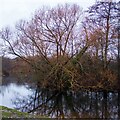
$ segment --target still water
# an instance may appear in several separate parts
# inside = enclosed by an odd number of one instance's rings
[[[105,92],[107,93],[101,92],[79,91],[75,92],[67,90],[65,91],[52,91],[43,89],[39,89],[41,88],[34,86],[36,87],[32,88],[27,85],[18,85],[14,83],[12,83],[6,86],[0,86],[0,96],[2,99],[2,101],[0,101],[0,105],[6,106],[12,108],[17,108],[21,110],[22,111],[31,112],[42,115],[46,115],[51,117],[74,118],[119,118],[120,109],[118,97],[118,93],[116,92]]]
[[[16,106],[12,103],[15,101],[16,97],[21,97],[25,98],[27,96],[32,94],[32,90],[28,89],[30,90],[27,89],[27,85],[18,85],[14,83],[9,83],[11,84],[7,85],[0,86],[0,96],[1,100],[0,101],[0,105],[5,106],[10,108],[14,108]]]

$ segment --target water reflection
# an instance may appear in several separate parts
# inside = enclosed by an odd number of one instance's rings
[[[32,91],[31,91],[27,89],[27,85],[18,85],[14,83],[9,83],[9,85],[5,86],[7,85],[4,85],[0,86],[0,98],[2,98],[1,102],[0,100],[0,105],[6,106],[12,108],[16,107],[15,106],[13,103],[13,101],[17,98],[15,97],[19,97],[24,98],[26,96],[27,98],[27,96],[32,94]]]
[[[75,92],[71,91],[60,91],[56,90],[52,91],[44,89],[41,89],[37,88],[32,95],[33,96],[29,96],[26,100],[24,98],[24,102],[20,99],[18,100],[23,102],[22,106],[18,106],[18,103],[20,102],[15,102],[18,108],[19,108],[24,111],[30,112],[34,112],[41,115],[47,115],[51,117],[70,118],[118,118],[118,97],[118,93],[116,92],[105,92],[107,91],[97,92],[79,91]]]
[[[117,118],[119,117],[119,113],[120,105],[119,107],[120,100],[118,96],[118,92],[117,91],[111,92],[103,91],[99,92],[81,91],[75,91],[65,90],[67,91],[55,90],[54,91],[47,89],[40,89],[40,87],[36,86],[34,86],[34,88],[27,85],[28,86],[19,86],[14,84],[10,84],[7,88],[3,87],[0,88],[0,94],[2,97],[3,101],[1,104],[5,106],[12,107],[14,106],[22,111],[25,111],[34,113],[42,115],[46,115],[51,117],[68,118]],[[12,99],[12,102],[10,102],[10,99]],[[2,88],[2,92],[1,90]]]

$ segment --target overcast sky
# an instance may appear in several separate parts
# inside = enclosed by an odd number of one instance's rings
[[[52,7],[57,5],[58,4],[71,3],[75,3],[79,5],[84,9],[85,9],[89,6],[93,4],[94,4],[95,0],[0,0],[0,30],[3,26],[4,27],[8,25],[13,25],[11,26],[15,25],[15,23],[21,19],[29,19],[34,13],[34,11],[38,9],[44,5],[44,6],[48,6]]]

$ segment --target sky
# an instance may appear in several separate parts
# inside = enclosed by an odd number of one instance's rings
[[[0,0],[0,29],[5,27],[8,26],[14,26],[16,23],[17,22],[22,19],[27,19],[31,18],[35,11],[36,10],[42,7],[43,6],[53,7],[57,5],[58,4],[71,3],[75,3],[79,5],[84,9],[88,9],[86,8],[88,7],[95,3],[95,0]]]

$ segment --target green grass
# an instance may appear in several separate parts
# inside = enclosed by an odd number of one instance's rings
[[[17,110],[5,107],[6,106],[0,106],[0,111],[2,111],[2,118],[49,118],[45,116],[43,116],[35,115],[24,112],[21,112]]]

